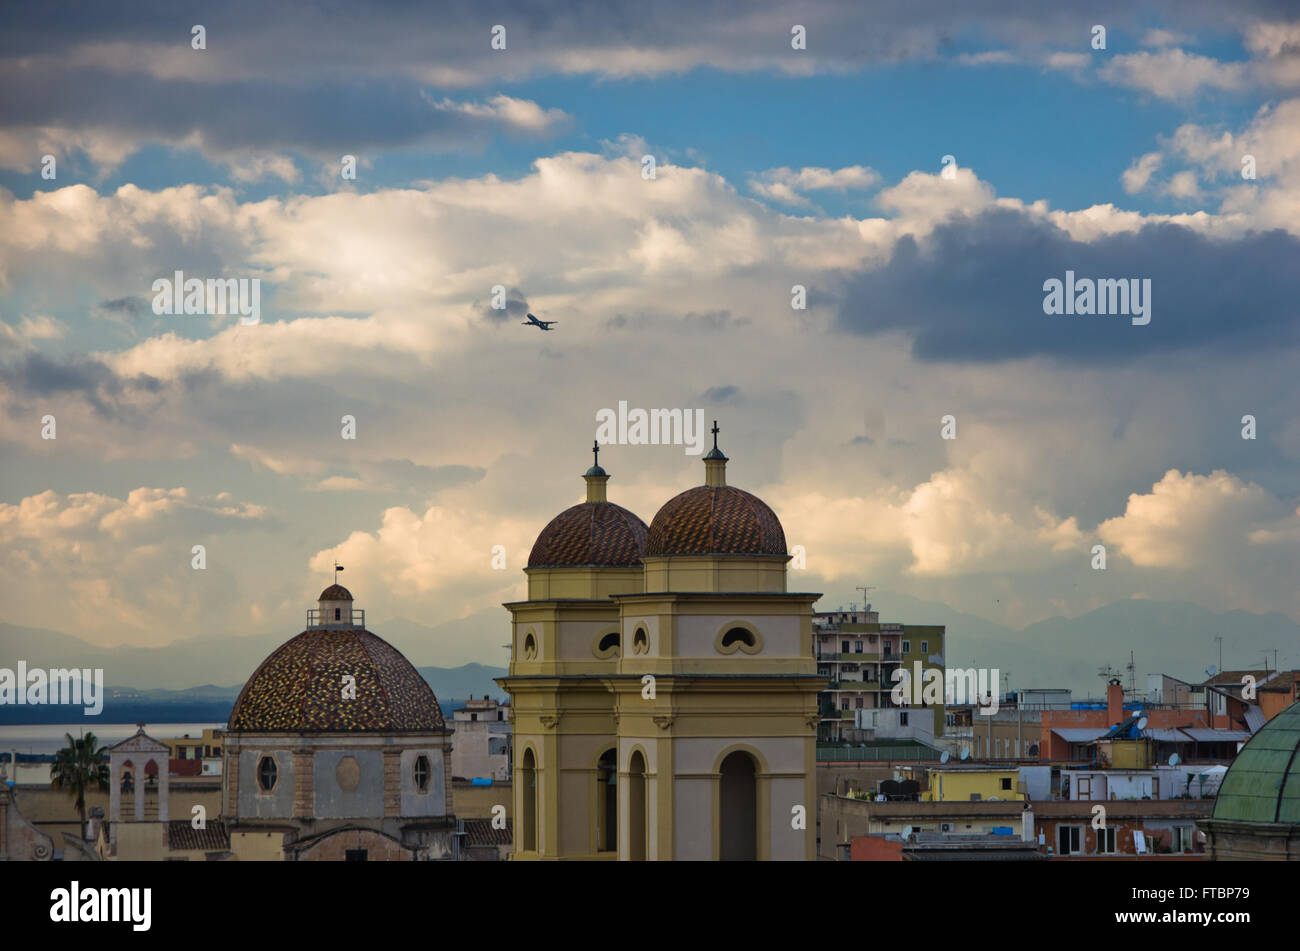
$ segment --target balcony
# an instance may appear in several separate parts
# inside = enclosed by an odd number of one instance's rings
[[[336,621],[329,617],[321,619],[321,609],[307,609],[307,628],[332,628],[365,629],[365,610],[352,608],[350,612],[350,620],[347,619],[347,614],[343,613],[343,619]]]

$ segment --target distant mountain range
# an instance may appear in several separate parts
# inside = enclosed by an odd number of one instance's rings
[[[30,667],[56,667],[103,668],[107,683],[129,685],[141,691],[158,689],[185,690],[200,684],[242,684],[271,652],[292,636],[283,632],[235,636],[214,636],[179,639],[163,647],[102,647],[57,631],[0,623],[0,666],[13,667],[20,658]],[[439,645],[490,643],[494,648],[503,642],[502,628],[509,629],[503,611],[497,610],[431,627],[401,618],[389,618],[375,631],[417,666],[438,664]],[[477,694],[497,689],[493,684],[474,688]],[[504,662],[506,651],[498,649],[497,657]]]
[[[1259,614],[1243,611],[1213,612],[1192,603],[1134,599],[1112,603],[1074,618],[1053,617],[1015,630],[974,615],[961,613],[945,605],[899,595],[876,597],[881,621],[946,625],[947,650],[945,660],[948,666],[1000,668],[1005,690],[1009,671],[1012,687],[1056,687],[1072,689],[1076,695],[1104,695],[1104,682],[1098,672],[1105,664],[1119,671],[1127,686],[1129,655],[1133,654],[1138,691],[1146,690],[1146,674],[1163,673],[1193,683],[1204,681],[1209,667],[1219,665],[1219,648],[1214,635],[1223,635],[1222,664],[1228,670],[1263,668],[1266,654],[1271,669],[1275,650],[1281,669],[1300,668],[1300,624],[1280,613]]]
[[[93,720],[106,723],[151,723],[226,722],[243,684],[217,686],[209,684],[177,690],[160,688],[144,689],[106,685],[103,712]],[[505,694],[492,679],[506,674],[506,669],[471,663],[454,668],[422,667],[416,668],[433,690],[445,715],[464,706],[467,700],[487,696],[506,700]],[[0,725],[63,723],[79,723],[86,719],[80,709],[54,705],[34,706],[0,705]],[[46,664],[28,661],[28,667],[64,666],[57,663]]]
[[[1300,666],[1300,626],[1285,615],[1210,611],[1189,603],[1134,599],[1111,604],[1074,618],[1053,617],[1016,630],[942,604],[902,595],[880,593],[873,599],[882,621],[947,625],[947,665],[999,668],[1012,686],[1066,687],[1080,694],[1100,694],[1104,685],[1097,671],[1106,664],[1121,671],[1133,650],[1139,690],[1145,688],[1146,673],[1165,673],[1195,683],[1219,657],[1215,634],[1223,634],[1223,666],[1229,669],[1258,668],[1276,650],[1282,668]],[[229,703],[264,658],[288,638],[280,634],[185,639],[160,648],[99,647],[63,633],[0,623],[0,666],[13,667],[20,658],[31,667],[103,667],[108,683],[133,685],[116,699],[150,704]],[[440,644],[469,642],[499,647],[504,634],[500,611],[484,612],[431,628],[402,618],[388,619],[378,633],[418,665],[435,659]],[[419,666],[440,700],[502,694],[491,678],[504,675],[504,668],[472,663],[457,667]]]

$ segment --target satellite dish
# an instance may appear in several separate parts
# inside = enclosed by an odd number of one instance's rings
[[[1136,726],[1139,731],[1145,730],[1148,724],[1148,718],[1144,715],[1138,719]]]
[[[968,759],[970,755],[969,749],[963,749],[960,754],[960,758],[963,762]]]
[[[1207,672],[1211,677],[1215,676],[1218,672],[1217,665],[1212,665],[1208,668]]]
[[[1177,753],[1175,753],[1170,755],[1168,762],[1168,765],[1172,767],[1178,765],[1181,761],[1181,759]]]
[[[947,763],[950,758],[950,753],[946,751],[941,754],[940,761],[942,763]]]

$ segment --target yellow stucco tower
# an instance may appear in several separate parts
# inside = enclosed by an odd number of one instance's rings
[[[512,657],[508,676],[499,681],[512,696],[514,727],[514,849],[515,860],[547,859],[636,860],[743,859],[812,860],[815,853],[815,740],[819,679],[812,649],[812,605],[820,595],[787,592],[787,548],[780,521],[756,496],[726,484],[727,457],[718,449],[716,423],[713,449],[705,458],[705,483],[678,495],[660,509],[649,528],[634,514],[606,500],[607,473],[597,463],[585,473],[588,500],[561,513],[540,534],[528,559],[528,600],[505,605],[512,615]]]

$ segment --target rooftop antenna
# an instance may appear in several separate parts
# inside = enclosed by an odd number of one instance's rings
[[[1135,664],[1133,651],[1131,649],[1130,654],[1130,661],[1126,666],[1129,676],[1129,696],[1136,696],[1135,675]]]
[[[1217,670],[1223,670],[1223,661],[1222,654],[1224,637],[1220,634],[1215,636],[1214,640],[1218,642],[1219,652],[1219,661],[1217,665]]]
[[[868,598],[867,593],[868,591],[876,588],[878,586],[856,586],[855,590],[860,590],[863,594],[863,608],[864,612],[869,609],[867,599]]]

